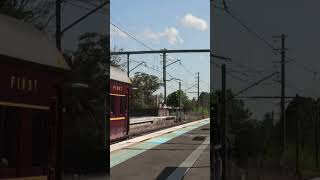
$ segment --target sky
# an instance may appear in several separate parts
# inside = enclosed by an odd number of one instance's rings
[[[291,96],[298,95],[319,97],[320,93],[319,58],[320,27],[317,23],[320,16],[318,9],[320,2],[315,0],[306,1],[288,0],[279,1],[275,0],[261,1],[242,0],[242,1],[227,0],[230,11],[245,24],[274,46],[280,47],[280,41],[271,37],[283,33],[287,34],[286,45],[288,50],[285,54],[295,60],[287,63],[286,68],[286,78],[287,82],[286,95]],[[209,48],[210,29],[209,20],[209,0],[164,0],[160,1],[152,0],[111,0],[111,21],[134,36],[155,50],[165,48],[170,49]],[[280,55],[274,55],[272,50],[256,37],[249,32],[227,14],[216,8],[213,19],[214,54],[231,57],[233,62],[226,62],[228,72],[233,71],[233,77],[227,75],[227,87],[236,92],[248,86],[254,82],[276,71],[280,71],[280,63],[273,63],[280,60]],[[221,79],[221,71],[215,67],[211,69],[213,76],[209,79],[209,54],[205,54],[169,55],[175,58],[181,59],[182,63],[191,73],[186,72],[179,64],[168,66],[168,73],[184,80],[182,89],[189,87],[197,81],[192,75],[199,71],[201,90],[208,90],[210,81],[214,89],[220,89]],[[106,33],[107,26],[106,19],[107,15],[100,11],[85,20],[67,32],[63,38],[63,47],[67,49],[75,49],[78,35],[85,32],[95,32]],[[274,111],[277,119],[279,112],[279,100],[247,100],[246,104],[256,118],[262,118],[264,113]],[[280,95],[280,85],[270,80],[245,92],[244,96],[266,95],[264,96]],[[128,50],[149,50],[130,38],[111,30],[113,34],[111,45]],[[68,25],[88,11],[69,4],[64,5],[63,12],[63,27]],[[146,61],[149,67],[161,70],[161,60],[159,55],[134,55],[130,58],[139,61]],[[157,72],[144,67],[138,67],[136,71],[142,71],[162,77],[161,72]],[[182,22],[184,18],[189,19],[197,19],[197,28]],[[171,81],[168,86],[169,92],[178,88],[178,82]],[[224,62],[214,58],[215,63],[220,64]],[[203,20],[208,25],[207,30],[203,24]],[[138,63],[132,62],[132,67]],[[318,72],[315,76],[312,71]],[[197,89],[190,89],[191,92]]]
[[[112,0],[110,6],[110,22],[128,33],[152,49],[157,50],[165,48],[168,49],[210,49],[210,26],[209,22],[210,18],[209,0],[191,0],[187,1],[179,0],[164,0],[160,1],[152,0],[138,0],[134,1],[126,0]],[[196,92],[198,87],[189,88],[197,83],[196,73],[200,71],[200,91],[209,92],[210,85],[209,84],[210,80],[209,53],[193,53],[189,54],[168,54],[168,64],[178,59],[181,60],[181,66],[178,62],[167,67],[167,79],[177,78],[182,80],[182,90],[190,89],[186,92]],[[158,54],[144,54],[142,55],[131,55],[130,58],[132,61],[130,67],[133,68],[142,61],[146,62],[147,67],[141,66],[129,73],[132,78],[135,72],[142,72],[158,76],[162,82],[162,57]],[[126,51],[145,50],[150,50],[139,43],[132,38],[112,25],[110,26],[111,40],[111,47],[122,48]],[[167,83],[167,95],[174,91],[178,90],[178,82],[173,80]],[[189,98],[196,97],[196,93],[188,93]],[[163,93],[162,87],[155,93]],[[126,63],[126,56],[123,56],[123,63]]]
[[[62,46],[63,50],[76,50],[78,42],[78,37],[82,34],[89,32],[95,32],[103,34],[108,34],[107,29],[107,24],[108,26],[107,19],[109,18],[108,13],[105,8],[104,8],[92,14],[68,30],[63,34],[62,41]],[[62,4],[62,10],[61,25],[63,29],[73,23],[81,17],[96,7],[101,4],[102,0],[92,0],[86,3],[82,0],[74,0],[68,1]],[[49,31],[55,33],[55,26],[54,22],[48,27]]]
[[[281,41],[272,37],[283,33],[288,36],[286,39],[287,56],[294,60],[286,64],[286,82],[287,80],[286,93],[287,96],[295,96],[295,95],[319,97],[319,72],[315,77],[312,71],[318,72],[320,67],[319,60],[320,55],[319,53],[320,27],[317,22],[320,12],[317,8],[320,6],[320,2],[315,0],[307,1],[287,0],[277,1],[279,0],[257,1],[246,0],[238,1],[228,0],[227,3],[230,10],[235,16],[269,42],[279,49]],[[234,60],[230,63],[226,63],[227,71],[240,71],[247,74],[234,73],[238,79],[231,77],[227,75],[227,87],[232,88],[235,92],[245,88],[254,82],[276,71],[280,71],[280,64],[275,62],[280,62],[280,55],[274,55],[272,50],[260,40],[250,33],[226,13],[218,9],[215,9],[214,20],[214,53],[230,57]],[[262,118],[264,113],[274,111],[277,119],[279,116],[279,100],[247,100],[245,102],[256,118]],[[243,94],[245,96],[280,96],[280,85],[268,79],[263,85],[254,87]],[[213,67],[214,74],[211,81],[216,89],[220,89],[221,79],[221,73],[219,69]],[[214,61],[220,64],[224,62],[219,60]],[[251,81],[247,82],[239,80],[239,78],[246,81]]]

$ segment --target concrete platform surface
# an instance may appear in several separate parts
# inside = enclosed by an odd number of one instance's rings
[[[131,117],[130,120],[130,125],[139,123],[148,122],[150,121],[155,122],[159,120],[167,120],[165,119],[170,117],[174,118],[174,116],[147,116],[145,117]]]
[[[209,144],[210,136],[209,119],[206,119],[183,127],[143,141],[117,150],[110,153],[110,166],[111,172],[110,179],[123,180],[129,179],[132,180],[144,180],[183,179],[187,180],[196,179],[210,179],[210,167]]]

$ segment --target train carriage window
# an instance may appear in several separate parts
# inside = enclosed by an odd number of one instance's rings
[[[0,106],[0,168],[14,168],[16,167],[16,163],[17,139],[18,130],[19,114],[17,108]]]
[[[48,112],[46,111],[35,111],[33,112],[32,123],[32,164],[33,166],[37,166],[39,167],[46,164],[47,163],[48,153],[47,155],[48,149]]]
[[[121,96],[120,101],[120,112],[121,114],[125,114],[127,109],[127,96]]]
[[[110,98],[110,105],[111,109],[110,107],[110,113],[111,115],[115,115],[116,113],[116,96],[111,95]]]

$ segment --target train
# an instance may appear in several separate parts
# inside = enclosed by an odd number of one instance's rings
[[[57,173],[57,160],[60,142],[58,137],[59,113],[60,94],[61,86],[64,81],[64,77],[69,68],[62,55],[48,39],[44,34],[32,26],[17,19],[4,15],[0,15],[0,80],[1,84],[0,103],[0,179],[13,180],[52,180],[56,179]]]
[[[110,142],[113,142],[117,140],[122,139],[128,136],[129,130],[130,121],[129,114],[129,100],[130,94],[132,90],[132,83],[130,79],[125,72],[118,68],[113,66],[110,66],[110,120]]]
[[[61,157],[62,139],[60,130],[62,125],[61,118],[62,111],[61,106],[62,94],[62,90],[65,84],[65,75],[69,72],[70,68],[59,50],[48,39],[45,34],[32,26],[20,20],[4,15],[0,15],[0,60],[0,80],[1,84],[0,103],[0,180],[54,180],[61,175],[62,170],[58,168],[61,161]],[[129,99],[132,88],[132,83],[127,74],[118,68],[110,66],[110,140],[114,141],[128,136],[130,123],[129,114]]]

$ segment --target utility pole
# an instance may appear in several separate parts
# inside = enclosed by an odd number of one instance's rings
[[[130,61],[129,56],[130,56],[128,52],[127,57],[127,75],[129,78],[130,70],[130,64],[129,59]]]
[[[283,140],[282,155],[283,157],[286,147],[286,124],[285,107],[285,69],[285,54],[286,50],[285,45],[285,38],[288,37],[284,34],[281,34],[281,36],[273,36],[276,38],[281,38],[281,50],[280,48],[281,54],[281,103],[280,101],[281,107],[280,112],[280,116],[283,128]],[[275,49],[278,50],[280,49]]]
[[[301,117],[301,112],[299,109],[298,114],[299,114],[297,118],[296,119],[296,174],[299,178],[300,174],[300,163],[299,165],[300,159],[300,119],[302,116]]]
[[[164,102],[165,106],[167,102],[166,99],[167,101],[166,90],[166,54],[167,53],[163,52],[163,79],[164,93]]]
[[[179,97],[177,98],[179,98],[178,103],[179,101],[179,120],[181,120],[181,92],[182,94],[181,89],[181,81],[179,81],[179,94],[178,92]]]
[[[56,145],[57,145],[55,153],[56,155],[56,161],[54,165],[54,174],[55,180],[62,180],[63,178],[63,149],[62,145],[63,135],[63,130],[62,109],[62,89],[59,85],[59,87],[57,87],[57,103],[56,108],[57,114],[56,112],[57,126],[57,136],[56,134],[57,140]],[[56,48],[61,52],[61,24],[61,5],[62,1],[60,0],[56,0],[56,35]]]
[[[197,83],[198,81],[197,85],[198,83],[197,87],[198,86],[197,91],[198,101],[199,99],[199,87],[200,89],[199,84],[199,79],[200,81],[199,76],[199,71],[197,74]]]
[[[227,180],[227,176],[226,178],[227,172],[227,156],[226,137],[227,132],[226,127],[226,68],[225,64],[222,64],[221,68],[222,76],[222,80],[221,103],[221,117],[222,133],[221,138],[222,136],[222,180]]]
[[[315,112],[316,110],[316,114],[314,122],[315,130],[315,134],[314,132],[315,136],[314,138],[315,142],[315,166],[318,170],[319,166],[319,101],[317,100],[315,105],[316,107]]]
[[[286,125],[285,108],[285,41],[286,35],[282,34],[281,37],[281,45],[282,43],[281,50],[281,120],[283,124],[283,152],[285,151],[286,147]]]
[[[166,89],[166,81],[167,83],[166,74],[166,68],[171,65],[177,62],[180,62],[181,65],[181,61],[179,60],[177,60],[167,65],[166,62],[166,55],[167,51],[166,53],[167,50],[164,48],[163,52],[162,50],[163,56],[163,78],[164,94],[164,104],[168,103],[167,102]],[[175,79],[177,78],[172,78]]]
[[[55,33],[56,37],[56,47],[60,52],[61,50],[61,0],[56,0],[56,35]]]

